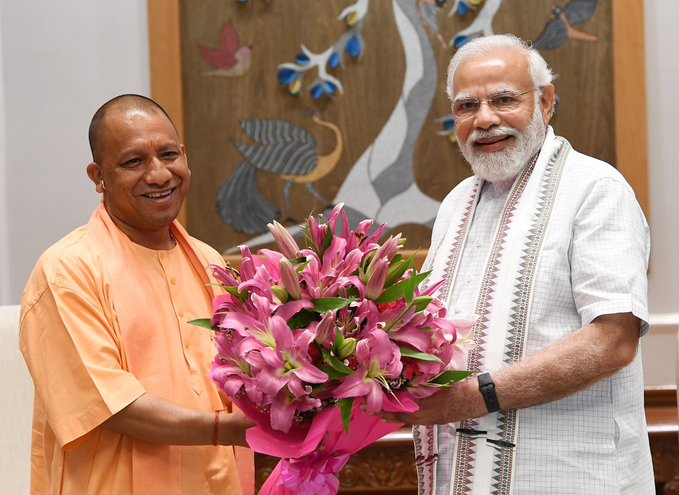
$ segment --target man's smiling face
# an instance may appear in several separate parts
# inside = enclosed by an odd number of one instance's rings
[[[161,111],[133,108],[129,109],[122,108],[110,110],[105,119],[99,142],[98,162],[93,170],[95,177],[103,180],[105,205],[114,222],[136,243],[146,245],[145,239],[167,232],[167,227],[177,216],[189,188],[190,174],[184,148],[173,125]]]

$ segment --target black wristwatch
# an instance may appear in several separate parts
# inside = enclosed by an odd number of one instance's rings
[[[477,376],[480,392],[482,395],[488,411],[488,413],[492,413],[501,409],[495,389],[495,385],[488,372],[485,372],[478,375]]]

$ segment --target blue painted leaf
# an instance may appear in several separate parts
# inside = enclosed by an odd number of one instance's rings
[[[454,47],[459,48],[466,44],[469,40],[467,36],[462,35],[458,36],[454,39]]]
[[[303,53],[300,53],[296,55],[296,61],[298,65],[304,66],[308,65],[310,60],[309,59],[307,55]]]
[[[311,89],[311,95],[313,99],[318,100],[323,94],[323,89],[322,87],[319,83],[318,85],[314,85]]]
[[[297,79],[299,73],[293,69],[287,68],[283,68],[278,71],[278,81],[283,85],[288,85]]]
[[[347,54],[353,58],[357,58],[361,55],[362,51],[362,45],[361,41],[358,37],[354,35],[348,41],[345,48]]]
[[[458,5],[457,13],[461,16],[466,16],[469,12],[469,8],[468,4],[464,2],[460,2]]]
[[[336,88],[334,84],[326,80],[323,84],[323,90],[327,93],[331,95],[335,94]]]
[[[329,68],[333,69],[339,66],[340,62],[340,58],[338,54],[334,52],[333,52],[329,58],[327,64]]]
[[[443,129],[447,131],[451,131],[455,129],[455,126],[454,119],[450,118],[452,119],[445,119],[442,124],[443,124]]]

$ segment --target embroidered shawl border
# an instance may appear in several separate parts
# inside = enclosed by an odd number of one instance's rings
[[[533,214],[529,226],[525,231],[522,253],[516,276],[502,359],[505,365],[519,360],[523,355],[533,283],[542,245],[545,237],[563,168],[570,150],[569,143],[559,137],[543,170]],[[501,438],[493,444],[491,486],[480,488],[474,486],[474,465],[481,454],[478,447],[487,439],[459,434],[455,455],[455,478],[451,488],[454,495],[465,495],[477,493],[507,495],[511,493],[512,466],[518,426],[517,411],[500,411],[486,417],[462,422],[460,428],[467,430],[488,430],[490,421]],[[506,203],[483,278],[475,312],[479,315],[473,334],[476,347],[469,353],[468,369],[478,370],[484,356],[489,325],[489,313],[498,277],[500,262],[519,200],[527,185],[535,166],[535,159],[523,172],[515,184]],[[446,301],[450,296],[467,233],[480,193],[482,181],[476,181],[469,190],[470,198],[465,207],[443,270],[445,282],[439,292],[439,297]],[[437,460],[436,427],[414,427],[414,435],[417,467],[420,493],[433,493]]]

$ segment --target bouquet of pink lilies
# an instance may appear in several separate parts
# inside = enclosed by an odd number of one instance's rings
[[[416,401],[468,376],[465,351],[457,336],[466,336],[473,324],[468,321],[449,321],[443,304],[433,297],[442,282],[419,288],[429,273],[417,273],[413,257],[405,259],[400,252],[405,241],[398,234],[379,244],[386,225],[374,229],[372,220],[365,220],[352,232],[347,216],[340,205],[334,208],[325,224],[311,215],[306,222],[306,246],[302,249],[282,224],[268,225],[280,251],[261,249],[255,257],[246,246],[241,246],[240,274],[231,268],[211,267],[224,292],[215,299],[213,318],[193,322],[215,329],[218,352],[212,366],[211,377],[256,426],[247,431],[247,441],[253,450],[282,459],[259,493],[332,495],[339,491],[338,473],[354,453],[403,425],[385,423],[377,413],[418,410]]]

